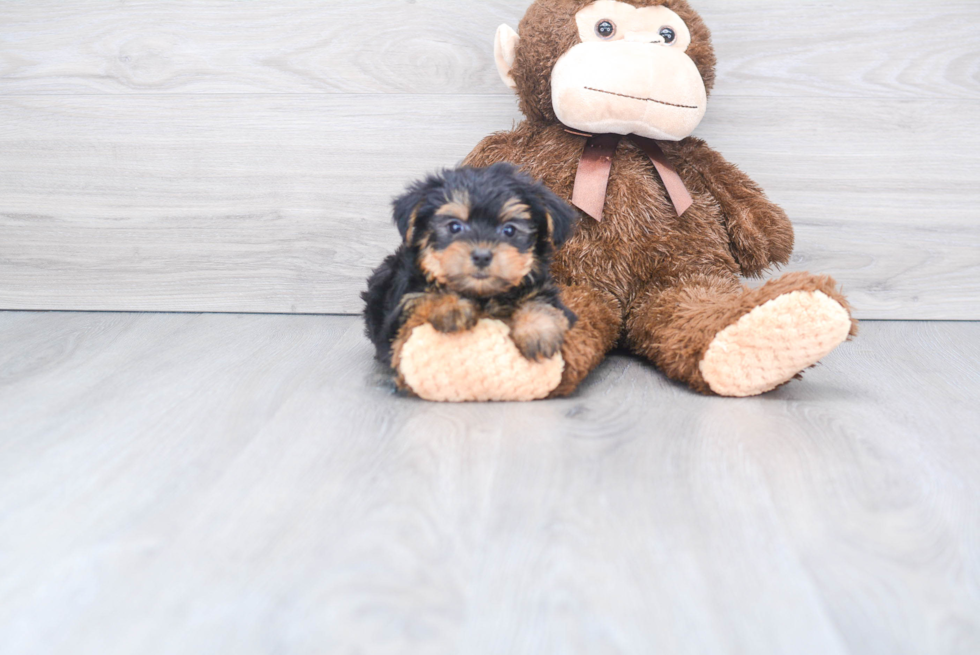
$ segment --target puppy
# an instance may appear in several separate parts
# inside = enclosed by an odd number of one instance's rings
[[[404,243],[373,272],[364,293],[366,333],[376,348],[377,359],[391,367],[393,350],[400,333],[406,338],[411,329],[426,322],[445,334],[469,329],[483,317],[499,319],[509,325],[513,341],[523,356],[532,361],[552,357],[560,350],[567,332],[577,317],[563,305],[549,271],[553,250],[569,237],[577,216],[575,211],[543,185],[522,174],[511,164],[496,164],[488,168],[463,168],[443,171],[411,185],[405,194],[393,201],[394,219]]]

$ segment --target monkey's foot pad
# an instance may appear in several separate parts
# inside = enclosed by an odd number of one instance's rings
[[[699,364],[702,376],[713,391],[721,396],[746,397],[767,392],[790,380],[800,372],[813,365],[847,339],[851,328],[851,319],[846,309],[822,292],[797,291],[782,295],[759,306],[716,335]]]
[[[565,364],[560,353],[550,359],[537,362],[530,361],[522,356],[511,339],[509,327],[501,321],[482,318],[472,330],[451,334],[440,333],[427,323],[414,329],[401,350],[399,371],[406,385],[421,398],[432,401],[450,402],[497,401],[527,401],[543,399],[560,384]]]

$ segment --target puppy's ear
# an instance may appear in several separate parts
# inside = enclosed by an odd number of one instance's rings
[[[424,180],[415,182],[409,186],[404,194],[396,198],[393,202],[393,219],[405,243],[410,245],[416,234],[416,224],[420,210],[432,191],[443,185],[443,180],[441,176],[431,175]]]
[[[393,200],[393,219],[405,243],[409,244],[414,237],[415,223],[417,219],[419,209],[425,198],[425,185],[420,182],[416,182],[401,196]]]
[[[556,247],[560,246],[572,235],[578,216],[577,212],[567,203],[542,184],[538,182],[536,192],[544,211],[550,238]]]

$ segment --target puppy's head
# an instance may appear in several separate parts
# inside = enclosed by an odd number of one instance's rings
[[[573,209],[543,185],[520,173],[511,164],[497,164],[488,168],[463,168],[444,171],[412,185],[405,194],[394,201],[394,218],[406,245],[417,252],[418,264],[428,279],[466,296],[487,297],[501,294],[524,283],[533,284],[546,270],[555,247],[561,245],[570,235],[576,215]]]

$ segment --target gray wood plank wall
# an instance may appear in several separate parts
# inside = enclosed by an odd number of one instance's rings
[[[519,120],[514,99],[498,80],[492,61],[492,33],[502,21],[515,26],[529,1],[277,2],[0,3],[0,309],[50,309],[352,313],[361,307],[357,297],[367,273],[397,241],[388,219],[387,202],[406,182],[433,168],[455,165],[483,136]],[[980,2],[921,2],[870,0],[782,3],[777,0],[702,0],[695,3],[713,30],[719,58],[719,81],[699,134],[754,177],[788,210],[797,227],[797,251],[790,268],[829,273],[839,278],[863,319],[980,319]]]

